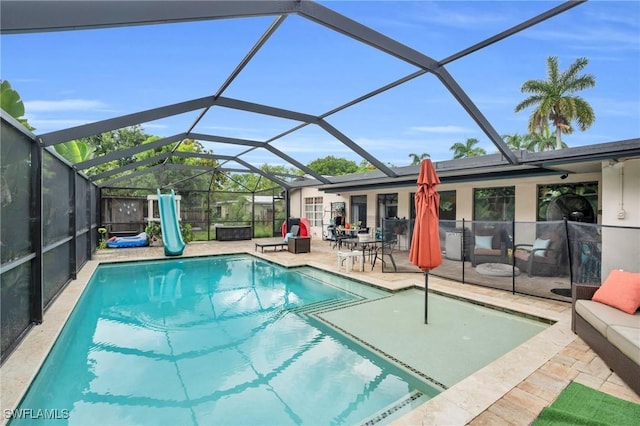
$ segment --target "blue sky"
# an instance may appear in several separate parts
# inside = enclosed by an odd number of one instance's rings
[[[177,24],[1,36],[1,78],[9,80],[25,102],[28,119],[39,134],[214,94],[274,18],[262,17]],[[563,137],[571,147],[640,137],[640,1],[590,1],[547,21],[445,66],[499,134],[525,132],[530,111],[515,113],[514,108],[525,96],[519,88],[526,79],[546,79],[546,57],[558,55],[561,71],[580,56],[590,59],[586,71],[596,76],[596,87],[580,93],[594,108],[597,122],[588,130]],[[289,16],[222,96],[318,115],[415,71],[415,67],[298,16]],[[452,159],[451,144],[475,137],[490,154],[497,149],[434,76],[427,74],[327,118],[328,122],[384,162],[400,166],[410,164],[409,153],[429,153],[434,160]],[[562,3],[552,1],[501,1],[395,2],[328,1],[321,3],[437,60],[442,59]],[[296,126],[298,122],[214,107],[193,131],[202,133],[264,141]],[[331,154],[360,162],[360,157],[322,130],[312,124],[272,144],[303,163]],[[198,111],[142,125],[148,133],[166,136],[186,131],[197,117]],[[242,157],[254,165],[284,163],[266,150],[256,150]],[[238,154],[246,148],[205,142],[205,146],[220,154]]]

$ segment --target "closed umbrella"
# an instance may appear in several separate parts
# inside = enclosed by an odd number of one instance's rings
[[[429,271],[442,263],[442,258],[439,233],[439,195],[436,191],[436,187],[440,182],[431,160],[422,160],[417,182],[418,189],[415,195],[415,201],[416,217],[409,256],[410,261],[424,272],[425,278],[425,324],[428,324],[428,281]]]

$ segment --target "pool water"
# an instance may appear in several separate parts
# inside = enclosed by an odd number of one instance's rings
[[[386,298],[388,293],[310,268],[286,269],[249,256],[221,256],[213,257],[103,265],[98,268],[48,357],[18,409],[46,410],[63,415],[49,421],[70,424],[147,424],[151,425],[258,424],[355,424],[386,417],[386,412],[409,410],[439,393],[437,389],[342,336],[310,314],[370,300]]]

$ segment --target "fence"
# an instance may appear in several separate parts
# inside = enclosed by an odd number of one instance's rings
[[[0,363],[4,361],[9,353],[14,349],[22,335],[34,324],[41,323],[44,312],[69,281],[75,278],[78,271],[90,257],[97,244],[97,212],[98,188],[57,156],[34,141],[33,136],[25,132],[10,118],[2,114],[0,154],[1,185],[0,238]]]
[[[202,191],[192,190],[179,192],[181,199],[180,217],[182,223],[192,226],[194,240],[216,240],[216,227],[223,226],[251,226],[255,237],[271,237],[280,234],[285,215],[285,200],[275,194],[280,192],[280,188],[251,194],[246,192],[235,193],[220,191]],[[114,190],[104,188],[102,195],[102,226],[106,227],[110,235],[121,236],[136,234],[143,231],[147,224],[147,205],[146,195],[133,196],[115,195],[111,193],[122,193],[122,187]],[[139,188],[132,192],[140,193]]]
[[[446,221],[440,220],[439,231],[443,263],[429,272],[433,275],[465,283],[480,285],[512,292],[565,301],[570,301],[572,283],[591,283],[599,285],[612,269],[622,269],[630,271],[640,271],[640,227],[618,227],[567,221],[524,222]],[[414,220],[407,221],[406,232],[399,232],[398,220],[385,220],[380,235],[386,242],[383,246],[383,258],[391,256],[395,261],[383,263],[383,272],[421,272],[409,260],[409,251],[413,234]]]

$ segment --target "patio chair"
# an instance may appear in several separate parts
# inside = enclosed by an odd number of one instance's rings
[[[534,276],[560,276],[566,274],[568,271],[567,251],[565,237],[565,233],[558,229],[552,228],[543,233],[535,240],[533,244],[516,244],[514,251],[515,264],[521,271],[526,271],[529,277]]]
[[[333,227],[329,227],[328,229],[329,233],[329,240],[331,245],[332,243],[332,248],[336,248],[341,249],[343,244],[343,240],[350,238],[350,236],[340,233],[337,229]]]
[[[385,237],[380,245],[376,246],[371,270],[373,270],[377,259],[381,259],[383,266],[383,271],[385,266],[384,256],[388,256],[393,266],[394,272],[397,272],[397,267],[394,259],[392,253],[393,250],[397,244],[397,237],[394,233],[385,234]]]
[[[285,238],[285,242],[287,242],[288,238],[291,237],[297,237],[299,233],[300,228],[299,225],[292,225],[289,231],[289,232],[286,233]]]
[[[511,244],[507,232],[502,230],[498,227],[494,226],[481,226],[476,229],[474,236],[473,249],[471,252],[471,259],[473,267],[483,263],[508,263],[507,254],[507,246]]]

